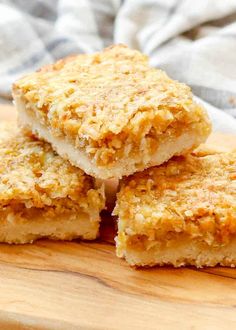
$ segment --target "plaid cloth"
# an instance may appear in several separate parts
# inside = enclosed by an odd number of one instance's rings
[[[189,84],[195,95],[204,101],[217,129],[236,133],[236,105],[236,0],[114,0],[18,0],[1,0],[0,5],[0,97],[2,101],[11,99],[11,84],[15,79],[44,65],[72,53],[89,53],[100,50],[107,45],[114,43],[124,43],[133,48],[139,49],[150,57],[152,65],[163,69],[173,78]]]

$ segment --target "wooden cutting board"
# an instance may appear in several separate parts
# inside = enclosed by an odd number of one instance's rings
[[[101,237],[98,241],[90,243],[68,242],[51,242],[43,239],[34,244],[19,246],[0,244],[0,329],[110,329],[229,329],[236,329],[236,270],[224,268],[210,268],[199,270],[192,268],[173,269],[169,268],[161,268],[137,270],[130,268],[126,263],[115,256],[113,220],[107,216],[102,226]],[[209,148],[216,147],[227,151],[236,148],[236,135],[213,134],[208,143]],[[1,106],[0,111],[0,119],[15,120],[15,110],[11,107]]]

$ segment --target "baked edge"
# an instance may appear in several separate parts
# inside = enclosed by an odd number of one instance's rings
[[[188,127],[188,131],[179,136],[173,136],[171,140],[168,135],[163,140],[156,152],[151,159],[141,166],[135,166],[141,160],[138,158],[125,158],[117,162],[109,168],[106,166],[98,166],[94,165],[86,154],[82,150],[74,148],[73,144],[64,138],[59,137],[55,138],[50,133],[49,129],[38,122],[33,117],[28,115],[26,110],[26,106],[20,95],[14,94],[15,103],[18,110],[18,119],[19,125],[26,129],[31,131],[41,139],[43,139],[51,144],[55,151],[63,158],[69,160],[71,164],[82,169],[87,174],[103,180],[115,178],[120,179],[124,176],[130,175],[136,172],[140,172],[150,167],[159,165],[165,162],[174,156],[182,155],[196,148],[198,145],[206,140],[207,136],[199,134],[199,130],[196,131],[192,130],[192,126]]]

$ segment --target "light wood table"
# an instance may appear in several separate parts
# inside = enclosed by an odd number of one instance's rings
[[[68,242],[52,242],[43,240],[31,245],[15,246],[0,244],[0,329],[100,329],[161,329],[236,329],[236,270],[225,268],[209,268],[198,270],[191,268],[174,269],[170,268],[160,268],[137,270],[130,268],[126,263],[115,256],[114,239],[115,232],[112,226],[112,219],[105,219],[102,228],[101,238],[96,242],[90,243]],[[215,146],[229,150],[236,147],[236,136],[226,136],[219,133],[210,137],[209,144],[211,148]],[[0,118],[15,120],[15,113],[13,108],[3,106],[0,110]]]

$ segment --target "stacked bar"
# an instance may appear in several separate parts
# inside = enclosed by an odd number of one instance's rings
[[[147,56],[121,45],[106,48],[103,52],[90,55],[81,55],[63,60],[25,77],[14,84],[13,89],[13,94],[19,113],[19,120],[21,125],[39,137],[50,143],[57,153],[88,174],[101,179],[120,178],[152,166],[161,164],[169,159],[174,155],[181,155],[193,149],[206,140],[210,132],[210,123],[205,111],[193,101],[192,94],[189,88],[185,85],[170,79],[163,71],[149,67]]]

